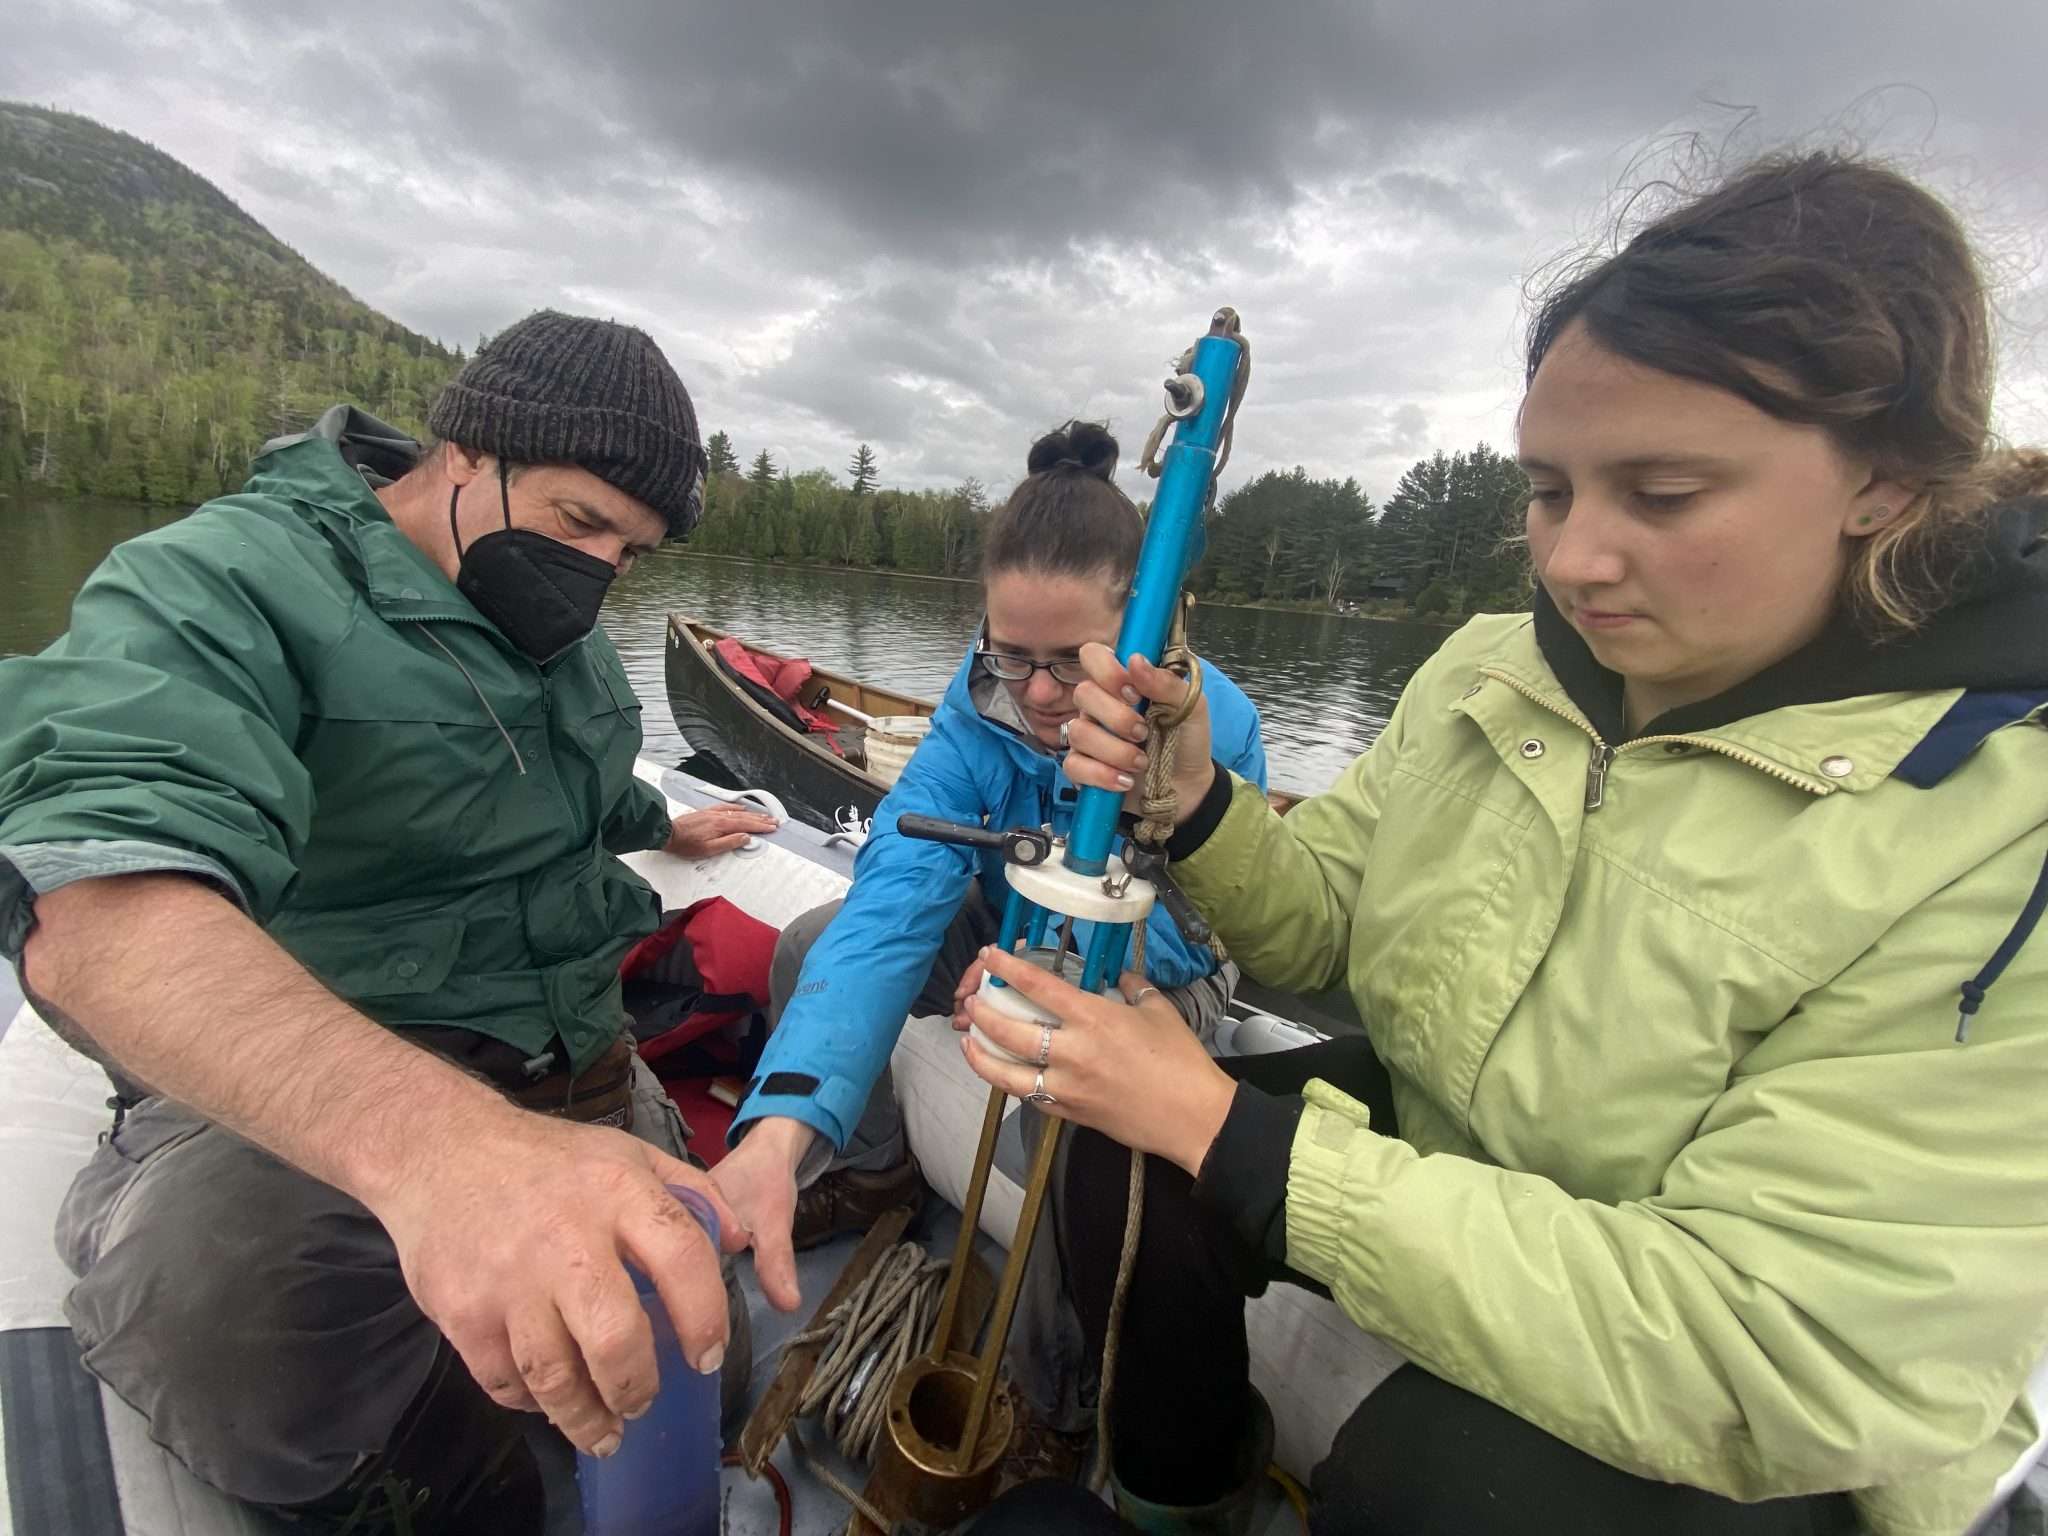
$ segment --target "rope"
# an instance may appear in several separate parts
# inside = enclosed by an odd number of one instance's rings
[[[806,1441],[793,1420],[787,1437],[795,1454],[821,1482],[847,1502],[856,1512],[856,1518],[850,1518],[845,1529],[846,1536],[855,1536],[859,1519],[864,1519],[876,1530],[886,1533],[893,1532],[894,1526],[889,1517],[866,1500],[862,1493],[837,1475]]]
[[[1186,642],[1186,617],[1192,602],[1185,594],[1176,612],[1160,665],[1185,676],[1189,686],[1179,705],[1155,705],[1148,712],[1148,764],[1140,797],[1141,819],[1133,834],[1136,841],[1155,849],[1162,848],[1174,831],[1178,805],[1173,779],[1180,727],[1192,715],[1203,694],[1203,670]],[[1131,1152],[1126,1218],[1099,1376],[1096,1461],[1088,1485],[1098,1491],[1109,1478],[1112,1459],[1111,1419],[1123,1321],[1140,1242],[1145,1186],[1145,1155],[1135,1149]],[[1133,936],[1133,969],[1145,975],[1146,924],[1138,923]],[[1221,941],[1212,937],[1211,947],[1220,965],[1227,956]],[[1233,416],[1248,363],[1232,401]]]
[[[800,1416],[822,1415],[823,1425],[849,1460],[870,1461],[885,1420],[887,1393],[900,1369],[922,1351],[936,1319],[948,1261],[930,1259],[919,1244],[907,1241],[894,1247],[823,1321],[792,1337],[789,1347],[820,1343],[825,1344],[797,1410]]]
[[[793,1451],[820,1480],[878,1530],[888,1533],[893,1522],[832,1470],[805,1440],[795,1419],[818,1416],[842,1455],[853,1462],[871,1462],[885,1423],[888,1395],[900,1370],[923,1351],[936,1321],[950,1260],[934,1260],[914,1241],[892,1247],[853,1291],[813,1326],[790,1337],[784,1350],[817,1343],[823,1346],[787,1435]]]
[[[1087,1486],[1093,1491],[1099,1491],[1109,1479],[1112,1460],[1111,1417],[1123,1321],[1140,1238],[1145,1182],[1145,1155],[1135,1150],[1131,1151],[1126,1220],[1106,1334],[1103,1360],[1099,1375],[1096,1460]]]

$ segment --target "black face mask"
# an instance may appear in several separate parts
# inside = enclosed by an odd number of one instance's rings
[[[456,504],[460,486],[450,494],[450,524],[459,559],[457,589],[515,645],[537,663],[546,663],[588,634],[596,624],[606,594],[617,573],[615,566],[538,532],[511,527],[507,470],[502,461],[498,469],[506,527],[480,536],[464,551],[456,525]]]

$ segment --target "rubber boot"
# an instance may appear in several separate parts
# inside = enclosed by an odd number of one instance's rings
[[[1250,1536],[1273,1455],[1275,1432],[1270,1407],[1256,1389],[1248,1387],[1251,1406],[1251,1423],[1240,1449],[1240,1474],[1228,1492],[1213,1501],[1198,1505],[1165,1505],[1138,1498],[1121,1485],[1112,1471],[1110,1486],[1118,1516],[1126,1524],[1149,1536]]]

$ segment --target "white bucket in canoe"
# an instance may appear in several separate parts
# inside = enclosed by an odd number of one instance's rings
[[[929,717],[900,715],[875,717],[869,725],[866,734],[866,755],[868,772],[885,783],[893,785],[911,756],[930,729]]]

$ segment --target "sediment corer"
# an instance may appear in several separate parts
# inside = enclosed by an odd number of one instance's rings
[[[927,1352],[903,1367],[890,1391],[887,1440],[867,1491],[884,1523],[910,1521],[951,1529],[987,1502],[1016,1417],[1000,1366],[1061,1137],[1057,1113],[1032,1153],[1011,1244],[978,1354],[955,1348],[955,1329],[1008,1098],[1003,1088],[991,1088],[965,1199],[951,1269]],[[1083,786],[1064,842],[1033,828],[1005,832],[905,815],[897,825],[906,835],[1002,852],[1007,890],[996,946],[1008,955],[1020,952],[1091,994],[1112,987],[1156,901],[1164,899],[1186,932],[1207,929],[1164,872],[1164,860],[1140,848],[1118,853],[1122,793]],[[1235,415],[1250,380],[1250,353],[1235,311],[1224,307],[1175,364],[1166,386],[1166,411],[1147,444],[1144,468],[1159,479],[1114,652],[1120,661],[1162,659],[1172,645],[1186,577],[1200,555],[1217,473],[1228,460]],[[1034,1088],[1024,1098],[1044,1111],[1056,1107],[1059,1019],[986,973],[976,1002],[1038,1027]],[[1082,954],[1073,949],[1082,923],[1089,925]]]

